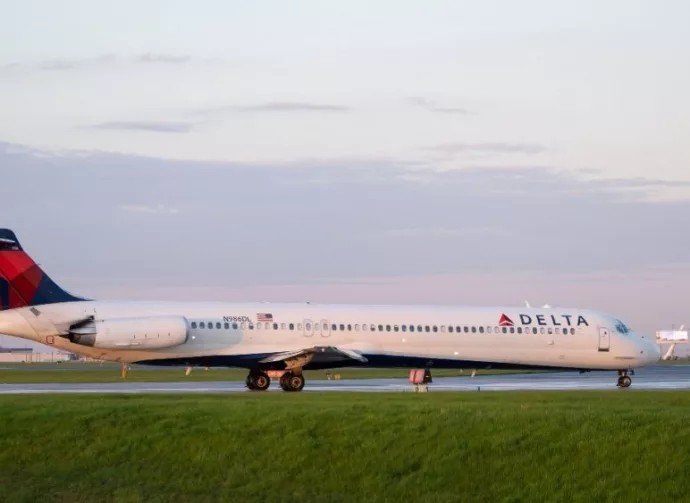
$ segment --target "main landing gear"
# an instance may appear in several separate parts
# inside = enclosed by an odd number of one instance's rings
[[[617,386],[623,388],[627,388],[632,384],[632,380],[630,376],[628,374],[628,370],[619,370],[618,373],[619,378],[618,376]]]
[[[300,391],[304,388],[305,380],[301,370],[290,370],[283,373],[280,377],[279,383],[282,389],[289,392]],[[252,370],[248,375],[245,382],[248,389],[254,391],[266,391],[270,387],[271,379],[267,373],[261,370]]]
[[[290,371],[283,373],[280,379],[280,385],[283,390],[288,392],[297,391],[301,391],[305,385],[305,381],[304,377],[301,372],[297,373]]]
[[[270,377],[264,372],[259,370],[258,371],[252,370],[249,374],[246,379],[246,384],[247,388],[253,391],[265,391],[269,388],[271,381]]]

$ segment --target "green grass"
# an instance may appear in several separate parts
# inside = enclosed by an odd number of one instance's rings
[[[0,499],[4,502],[283,502],[536,502],[658,502],[687,500],[690,488],[687,472],[690,461],[690,393],[619,390],[610,392],[548,392],[388,394],[344,393],[259,394],[175,396],[0,396]]]
[[[106,364],[107,365],[76,363],[64,363],[60,364],[0,364],[0,383],[8,384],[33,383],[76,383],[117,382],[122,381],[120,365]],[[189,376],[185,376],[185,367],[166,369],[140,369],[135,365],[130,367],[127,377],[127,381],[136,382],[206,381],[244,381],[248,370],[212,368],[207,371],[202,368],[195,368]],[[333,375],[338,374],[341,379],[395,378],[407,378],[410,370],[400,369],[354,369],[338,369],[330,371]],[[471,370],[433,370],[433,377],[471,376]],[[305,371],[306,380],[319,379],[326,379],[326,371]],[[476,375],[515,373],[527,371],[479,370]]]

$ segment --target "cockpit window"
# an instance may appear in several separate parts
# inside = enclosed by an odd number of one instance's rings
[[[616,324],[615,327],[618,332],[622,334],[626,335],[632,331],[620,320],[616,320]]]

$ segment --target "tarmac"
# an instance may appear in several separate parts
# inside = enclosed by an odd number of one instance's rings
[[[485,391],[620,390],[616,386],[617,375],[615,371],[597,371],[580,374],[575,372],[521,374],[467,377],[435,378],[429,386],[428,391],[449,391],[468,392]],[[249,392],[241,381],[203,382],[196,381],[182,382],[123,382],[110,383],[48,383],[26,384],[0,384],[0,394],[105,394],[122,393],[133,394],[156,393],[230,393]],[[656,365],[636,370],[630,387],[619,391],[638,390],[690,390],[690,365]],[[405,379],[347,379],[343,380],[308,380],[302,392],[411,392],[414,386]],[[283,392],[274,381],[267,392]]]

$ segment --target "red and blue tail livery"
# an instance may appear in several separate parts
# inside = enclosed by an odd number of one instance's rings
[[[8,229],[0,229],[0,310],[14,309],[20,307],[78,301],[87,300],[72,295],[60,288],[33,260],[23,249],[13,232]]]

